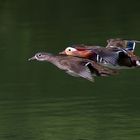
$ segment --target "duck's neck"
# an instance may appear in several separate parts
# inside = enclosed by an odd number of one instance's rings
[[[44,60],[47,61],[51,63],[55,63],[57,60],[57,56],[50,54],[48,54]]]
[[[92,52],[90,50],[87,50],[83,51],[79,51],[79,55],[78,53],[79,57],[90,58],[92,56]]]
[[[52,61],[50,60],[54,58],[54,55],[47,53],[44,59],[44,61]]]

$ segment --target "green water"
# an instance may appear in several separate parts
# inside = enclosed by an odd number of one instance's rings
[[[41,62],[28,62],[27,60],[37,52],[42,51],[57,53],[70,45],[78,43],[93,44],[106,46],[106,39],[120,37],[127,39],[140,39],[140,10],[139,8],[140,2],[135,0],[129,2],[125,0],[110,1],[70,0],[69,1],[63,0],[19,0],[0,0],[0,61],[1,65],[0,74],[0,140],[87,140],[140,140],[140,134],[140,78],[140,69],[122,70],[119,75],[105,78],[96,78],[94,84],[81,78],[72,77],[59,70],[54,66],[50,64]],[[136,53],[140,56],[140,45],[137,44]]]

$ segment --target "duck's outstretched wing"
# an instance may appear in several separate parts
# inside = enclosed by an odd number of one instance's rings
[[[94,78],[88,68],[84,67],[83,66],[82,71],[81,69],[78,73],[74,70],[66,70],[66,73],[72,76],[77,77],[81,77],[86,79],[92,82],[94,82]]]
[[[77,77],[81,77],[93,82],[94,82],[94,76],[106,76],[113,75],[117,74],[117,71],[106,67],[99,64],[91,60],[87,59],[80,58],[71,56],[63,56],[62,58],[62,55],[61,58],[63,59],[59,60],[60,64],[65,66],[65,69],[62,69],[66,71],[66,73],[70,74],[72,76]]]
[[[60,59],[60,64],[63,65],[65,65],[65,69],[64,69],[66,72],[68,74],[75,77],[81,77],[86,79],[92,82],[94,82],[94,78],[88,67],[83,62],[84,59],[76,57],[69,56],[65,56],[61,61]]]

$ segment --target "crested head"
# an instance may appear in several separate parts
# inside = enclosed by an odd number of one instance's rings
[[[44,61],[49,59],[52,55],[52,54],[44,52],[40,52],[38,53],[37,53],[32,57],[28,59],[29,61],[32,60]]]
[[[71,47],[67,47],[64,51],[59,53],[59,54],[63,54],[73,56],[85,58],[87,58],[92,55],[90,54],[92,53],[91,49],[86,48],[82,47],[84,48],[80,47],[75,47],[77,48]]]
[[[74,52],[77,52],[77,49],[72,47],[68,47],[63,51],[58,53],[61,54],[66,55],[70,55],[74,56]]]
[[[62,54],[74,56],[78,56],[79,52],[82,51],[80,52],[85,51],[89,50],[83,47],[67,47],[64,51],[59,53],[60,54]]]
[[[66,55],[73,55],[73,52],[76,52],[78,50],[75,48],[71,47],[67,47],[65,50]]]

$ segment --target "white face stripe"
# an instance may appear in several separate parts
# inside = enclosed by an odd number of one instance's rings
[[[72,47],[68,47],[64,50],[67,52],[77,51],[78,50]]]

